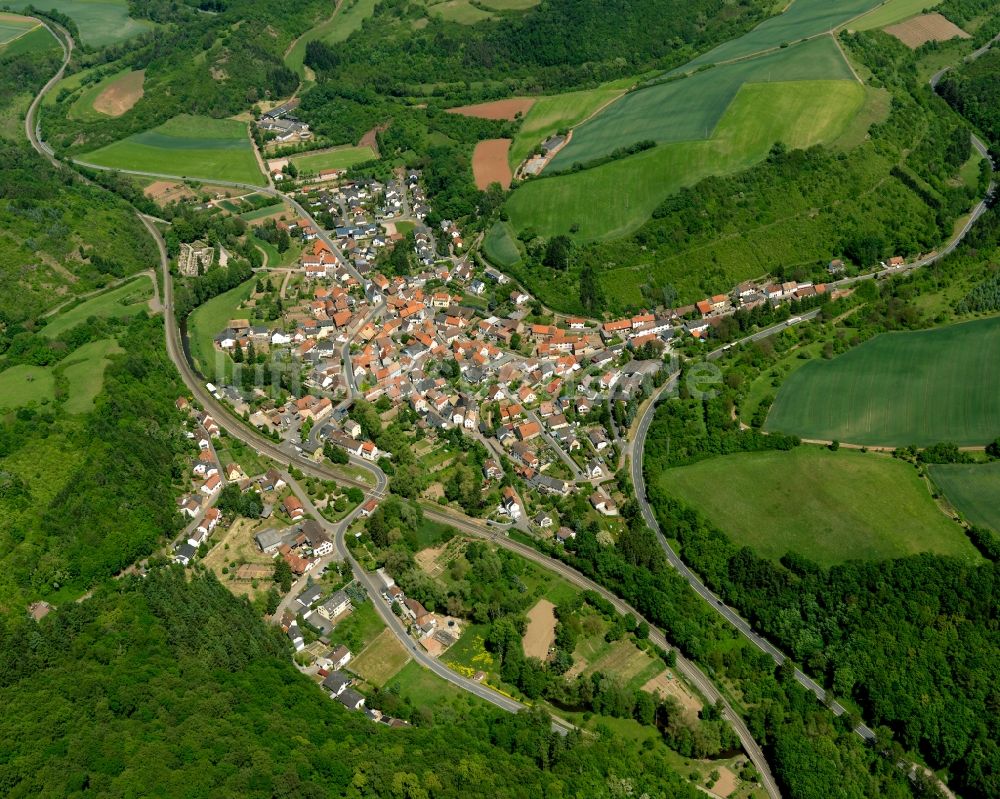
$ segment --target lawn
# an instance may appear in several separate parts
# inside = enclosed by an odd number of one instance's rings
[[[270,205],[266,206],[239,214],[244,221],[249,222],[273,216],[287,209],[285,205],[280,201]]]
[[[584,240],[615,238],[637,229],[666,197],[707,177],[743,169],[764,158],[776,140],[800,149],[837,138],[864,103],[865,93],[860,83],[838,80],[816,80],[746,85],[739,89],[724,116],[714,125],[712,139],[669,143],[600,166],[569,174],[529,181],[514,191],[506,205],[514,230],[532,227],[545,237],[569,232],[573,224],[580,226],[574,235]]]
[[[699,141],[714,138],[713,132],[744,84],[773,82],[851,80],[852,75],[847,64],[831,38],[826,37],[759,58],[700,72],[689,77],[659,84],[630,93],[574,130],[572,140],[555,156],[547,171],[567,170],[577,162],[585,163],[609,154],[616,149],[647,140],[659,143]],[[773,120],[766,118],[756,123],[751,115],[747,138],[754,140],[757,126],[767,129],[775,127]],[[797,114],[795,107],[787,107],[792,121],[807,116],[806,110]],[[833,98],[829,103],[839,116],[844,113]]]
[[[518,264],[521,260],[521,255],[514,232],[509,223],[498,221],[488,231],[484,240],[484,250],[491,261],[499,267],[509,267]]]
[[[709,459],[689,466],[666,470],[657,478],[660,489],[694,507],[738,544],[750,546],[763,556],[776,559],[793,550],[826,567],[850,559],[878,560],[928,552],[972,558],[977,555],[961,529],[940,511],[911,465],[887,455],[842,449],[834,453],[819,447],[803,446],[788,452],[745,453]]]
[[[65,411],[70,414],[86,413],[93,409],[95,400],[103,386],[105,370],[111,362],[110,356],[122,351],[114,339],[105,339],[91,342],[80,347],[59,364],[64,377],[68,383],[68,394],[64,407]]]
[[[228,356],[223,354],[214,347],[214,338],[227,326],[229,319],[240,318],[241,313],[239,307],[251,294],[258,278],[254,277],[242,284],[207,301],[193,311],[189,316],[187,330],[191,355],[199,371],[209,379],[219,375],[220,370],[228,371],[231,367],[232,362]]]
[[[793,0],[782,14],[769,18],[752,30],[740,37],[724,43],[687,64],[678,71],[686,71],[705,64],[714,64],[771,50],[836,28],[879,4],[880,0],[805,0]]]
[[[148,302],[152,295],[152,283],[147,275],[140,276],[113,289],[96,295],[65,311],[51,317],[42,332],[47,337],[54,338],[93,317],[120,318],[131,316],[142,310],[148,310]]]
[[[926,9],[934,7],[937,3],[932,0],[888,0],[848,26],[852,30],[868,30],[877,29],[903,21],[921,13]]]
[[[929,470],[931,478],[952,505],[971,523],[991,528],[1000,534],[1000,461],[984,464],[954,464],[932,465]]]
[[[964,446],[984,445],[998,436],[1000,423],[1000,318],[988,318],[927,331],[883,334],[830,361],[812,361],[789,377],[778,393],[766,423],[766,429],[796,434],[804,438],[886,446],[927,445],[946,440]]]
[[[390,685],[398,687],[400,697],[404,700],[409,699],[413,706],[432,710],[442,707],[456,706],[461,707],[486,707],[485,700],[481,700],[439,677],[412,660],[404,666],[390,682]]]
[[[373,149],[368,146],[349,146],[321,152],[311,153],[295,156],[290,159],[299,171],[306,174],[315,173],[328,169],[346,169],[356,164],[375,159],[377,157]]]
[[[538,98],[525,116],[511,146],[509,157],[512,169],[522,162],[531,152],[533,148],[554,133],[577,125],[605,104],[624,93],[624,88],[602,88],[580,91]]]
[[[246,123],[230,120],[187,115],[180,115],[155,128],[134,135],[81,156],[81,161],[97,165],[122,169],[210,180],[214,179],[263,185],[265,181],[259,170],[247,132]]]
[[[381,599],[370,600],[355,608],[348,617],[339,623],[330,637],[330,643],[335,646],[343,644],[353,653],[360,653],[386,629],[383,621],[374,607],[373,602]]]
[[[0,409],[10,409],[53,400],[55,396],[55,380],[51,368],[24,364],[11,367],[0,372]]]
[[[343,0],[332,16],[299,37],[284,57],[285,64],[304,78],[305,74],[303,64],[307,44],[311,41],[321,40],[333,45],[340,43],[361,26],[365,19],[373,14],[376,0]]]
[[[127,0],[55,0],[39,3],[35,0],[11,0],[8,4],[15,10],[22,10],[31,4],[47,10],[53,8],[69,16],[76,24],[83,44],[98,48],[111,44],[121,42],[157,27],[151,21],[129,18]]]
[[[351,671],[359,675],[368,683],[376,687],[382,687],[410,661],[409,655],[394,633],[385,628],[363,651],[352,659],[348,667]]]

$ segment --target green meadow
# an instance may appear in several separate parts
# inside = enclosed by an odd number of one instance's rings
[[[97,48],[124,41],[135,36],[153,29],[155,24],[147,20],[134,19],[129,16],[127,0],[51,0],[39,3],[35,0],[9,0],[9,6],[15,10],[22,10],[31,5],[46,9],[55,9],[67,15],[74,21],[79,31],[82,44]]]
[[[938,3],[926,0],[888,0],[881,5],[851,23],[847,27],[853,30],[871,30],[880,28],[900,22],[922,13],[924,10],[932,8]]]
[[[929,471],[931,478],[952,505],[970,522],[976,525],[989,527],[1000,534],[1000,461],[983,464],[943,464],[930,466]]]
[[[343,0],[330,17],[305,33],[296,40],[284,57],[286,66],[298,73],[300,77],[305,78],[304,60],[306,47],[309,42],[320,40],[332,45],[338,44],[347,38],[360,27],[365,20],[373,14],[376,0]]]
[[[134,135],[81,156],[79,161],[112,168],[211,180],[221,180],[264,186],[265,181],[260,171],[248,136],[246,123],[228,119],[214,119],[200,116],[180,115],[155,128]]]
[[[883,334],[830,361],[812,361],[792,374],[780,389],[766,422],[766,429],[799,435],[803,438],[887,446],[926,445],[946,441],[965,446],[984,445],[1000,435],[1000,318],[988,318],[926,331]]]
[[[744,453],[714,458],[662,472],[657,483],[666,493],[696,508],[736,543],[749,546],[763,556],[777,560],[791,550],[827,567],[850,559],[879,560],[927,552],[975,558],[976,553],[960,526],[951,521],[937,506],[912,465],[886,455],[841,449],[835,453],[819,447],[804,446],[785,452]]]
[[[63,312],[57,314],[50,319],[43,330],[43,334],[51,339],[92,317],[119,318],[132,315],[142,310],[148,310],[148,302],[152,295],[152,284],[148,275],[141,275],[136,278],[113,289],[96,295]]]
[[[376,155],[373,149],[368,146],[350,146],[322,152],[310,153],[294,156],[290,160],[301,173],[316,173],[328,169],[346,169],[356,164],[375,159]]]

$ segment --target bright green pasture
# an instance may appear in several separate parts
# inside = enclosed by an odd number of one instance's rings
[[[214,337],[225,329],[229,320],[247,315],[245,311],[239,311],[239,306],[250,296],[258,278],[254,277],[236,287],[205,302],[191,313],[188,322],[188,332],[191,354],[199,371],[210,380],[215,380],[218,363],[222,363],[225,369],[231,368],[231,360],[214,347]]]
[[[469,25],[486,20],[491,19],[493,15],[475,6],[468,0],[443,0],[439,2],[431,2],[427,4],[428,16],[439,16],[446,21]]]
[[[562,129],[567,129],[581,122],[601,107],[623,93],[624,88],[599,88],[538,98],[524,118],[520,128],[512,143],[509,156],[511,167],[515,167],[525,159],[535,147],[551,135]]]
[[[55,396],[55,380],[51,368],[25,364],[10,367],[0,372],[0,410],[20,407],[30,404],[53,400]]]
[[[521,258],[513,232],[509,224],[505,222],[496,222],[487,233],[484,242],[485,251],[491,260],[498,266],[507,267],[517,264]]]
[[[105,370],[111,362],[110,356],[122,351],[112,338],[88,343],[78,348],[61,363],[59,367],[68,383],[68,395],[64,407],[67,413],[74,414],[86,413],[93,408],[95,399],[103,387]]]
[[[15,39],[24,35],[39,25],[37,20],[15,15],[0,12],[0,47]]]
[[[52,317],[42,331],[45,336],[52,338],[84,322],[91,317],[118,318],[132,315],[148,307],[148,302],[152,294],[152,284],[148,275],[140,275],[135,279],[104,293],[98,294],[71,308]]]
[[[812,361],[791,375],[779,391],[766,423],[766,429],[795,434],[804,438],[886,446],[927,445],[944,441],[965,445],[983,445],[1000,435],[1000,318],[989,318],[927,331],[883,334],[830,361]]]
[[[21,10],[32,4],[46,10],[54,8],[70,17],[76,24],[83,44],[97,48],[123,41],[153,29],[156,25],[150,21],[129,18],[127,0],[48,0],[40,3],[36,0],[9,0],[9,5],[16,10]]]
[[[569,232],[572,225],[580,225],[576,236],[582,239],[606,239],[624,235],[638,228],[667,196],[706,177],[743,169],[764,158],[774,143],[780,141],[793,148],[803,148],[837,138],[864,101],[864,88],[854,81],[793,81],[782,83],[744,85],[709,140],[670,143],[597,167],[565,175],[528,181],[511,195],[507,207],[513,227],[519,231],[532,226],[544,237]]]
[[[824,38],[745,62],[723,65],[683,78],[631,92],[573,131],[573,138],[555,157],[547,169],[552,172],[569,169],[576,162],[586,163],[637,142],[650,140],[659,143],[698,141],[713,138],[713,132],[742,87],[749,83],[758,83],[852,79],[850,69],[831,38]],[[750,125],[774,125],[769,119],[756,124],[751,116]],[[787,110],[795,117],[795,108]]]
[[[742,58],[767,51],[830,31],[878,5],[880,0],[794,0],[782,14],[769,18],[741,37],[724,43],[682,67],[680,71],[687,71],[694,67]]]
[[[340,148],[323,152],[311,153],[295,156],[290,159],[300,172],[315,173],[328,169],[346,169],[356,164],[375,159],[376,155],[373,149],[369,146],[351,147]]]
[[[881,5],[869,12],[859,19],[846,26],[853,30],[871,30],[880,28],[900,22],[922,13],[926,9],[932,8],[938,4],[932,0],[888,0]]]
[[[912,465],[885,455],[842,449],[835,453],[819,447],[804,446],[785,452],[744,453],[715,458],[662,472],[657,483],[665,492],[698,509],[737,544],[749,546],[763,556],[776,560],[792,550],[826,567],[850,559],[878,560],[929,552],[973,558],[977,555],[961,528],[939,510]]]
[[[80,157],[81,161],[114,168],[210,180],[221,180],[261,185],[265,182],[261,174],[248,137],[245,123],[227,119],[214,119],[200,116],[180,115],[155,128],[131,136]]]
[[[7,58],[26,54],[39,52],[58,47],[57,41],[44,26],[39,26],[29,32],[0,46],[0,57]]]
[[[932,465],[929,470],[931,478],[952,505],[971,523],[991,528],[1000,534],[1000,461],[984,464],[952,464]]]

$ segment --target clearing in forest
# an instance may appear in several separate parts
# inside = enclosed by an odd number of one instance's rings
[[[508,158],[508,153],[511,143],[509,138],[485,140],[478,142],[474,150],[472,163],[474,176],[477,187],[482,190],[486,188],[493,183],[498,182],[505,190],[510,187],[512,176]]]
[[[550,649],[555,641],[555,630],[556,624],[555,605],[547,599],[540,599],[528,613],[528,624],[523,640],[524,651],[526,656],[546,660]]]
[[[447,109],[448,113],[491,120],[514,120],[518,114],[524,115],[528,113],[535,102],[534,98],[521,97],[523,98],[513,98],[463,106]]]
[[[792,434],[808,439],[831,440],[871,446],[925,446],[944,441],[964,446],[982,446],[995,439],[1000,428],[1000,318],[988,318],[925,331],[884,333],[830,361],[814,360],[792,374],[781,386],[764,428]]]
[[[108,82],[92,102],[94,110],[106,115],[114,117],[121,116],[133,107],[143,96],[144,70],[138,70],[125,73]]]
[[[971,38],[969,34],[938,13],[933,13],[915,17],[904,22],[886,27],[885,32],[893,35],[909,47],[915,49],[928,42],[935,41],[945,41],[956,38]]]

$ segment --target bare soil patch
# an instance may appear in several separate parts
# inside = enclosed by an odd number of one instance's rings
[[[652,694],[658,694],[664,698],[672,696],[678,700],[683,708],[693,716],[697,716],[702,708],[702,704],[696,696],[669,670],[664,671],[650,679],[646,684],[642,686],[642,690]]]
[[[151,199],[158,204],[165,205],[173,201],[195,197],[195,193],[187,186],[181,183],[166,181],[157,181],[152,183],[144,189],[145,196]]]
[[[498,182],[505,189],[509,189],[512,179],[512,175],[508,160],[508,155],[511,139],[492,139],[481,141],[476,145],[473,155],[473,170],[476,184],[479,189],[486,189],[492,182]]]
[[[711,793],[724,799],[734,793],[738,786],[739,782],[735,773],[727,767],[723,766],[717,768],[719,774],[719,778],[711,789],[709,789]]]
[[[208,543],[213,547],[203,560],[203,564],[214,572],[220,581],[234,594],[251,598],[260,591],[265,591],[271,586],[271,580],[267,578],[251,577],[247,580],[248,570],[244,570],[243,577],[238,576],[240,567],[246,564],[268,568],[273,575],[273,558],[259,551],[253,536],[262,527],[258,522],[240,518],[227,530],[215,529]],[[253,587],[252,579],[258,580],[257,588]],[[229,565],[235,562],[237,567]],[[228,572],[224,575],[223,568]]]
[[[388,126],[388,122],[374,127],[365,133],[360,139],[357,144],[358,148],[368,146],[373,150],[377,158],[381,158],[378,146],[377,137],[378,133],[384,131]]]
[[[528,657],[534,657],[545,660],[555,640],[555,629],[557,621],[555,614],[555,604],[545,599],[540,599],[528,614],[528,624],[523,640],[524,653]]]
[[[514,120],[519,112],[523,116],[530,110],[534,103],[535,98],[512,98],[484,103],[463,106],[447,109],[449,113],[454,113],[467,116],[493,120]]]
[[[93,108],[100,113],[115,117],[121,116],[129,110],[143,97],[144,70],[138,70],[124,75],[108,84],[93,101]]]
[[[915,49],[930,41],[944,41],[956,38],[971,38],[969,34],[938,13],[932,13],[915,17],[907,21],[886,27],[884,30],[897,38],[909,47]]]
[[[440,561],[441,557],[445,551],[445,547],[440,547],[436,548],[429,548],[419,551],[414,555],[414,559],[420,569],[430,577],[435,578],[443,572],[443,566]]]

